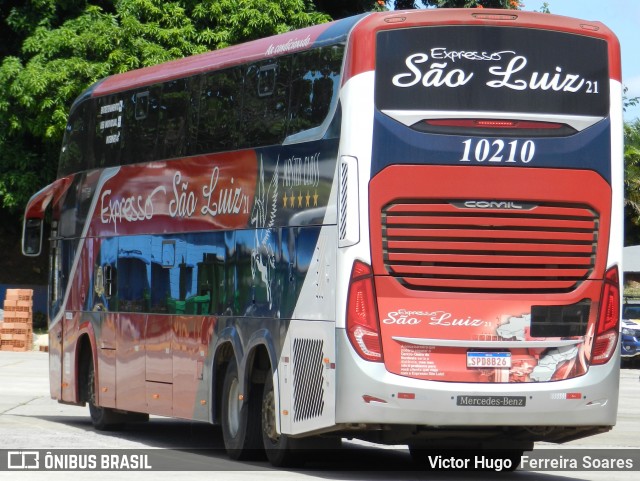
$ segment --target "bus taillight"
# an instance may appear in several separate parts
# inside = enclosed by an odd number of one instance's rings
[[[383,360],[379,325],[376,304],[372,270],[370,266],[360,261],[355,261],[352,269],[347,307],[347,331],[350,342],[358,354],[365,360],[380,362]]]
[[[458,135],[498,135],[509,137],[552,137],[569,136],[578,132],[568,124],[554,122],[518,119],[496,119],[446,118],[444,119],[425,119],[410,126],[415,130],[428,133]]]
[[[593,347],[591,363],[595,365],[606,363],[611,357],[617,347],[619,327],[619,308],[620,294],[618,278],[618,271],[617,267],[613,267],[606,272],[605,277],[599,317]]]

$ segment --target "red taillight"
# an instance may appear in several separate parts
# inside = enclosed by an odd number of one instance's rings
[[[600,307],[600,310],[592,352],[591,364],[597,365],[606,363],[611,357],[615,351],[618,342],[619,326],[619,309],[620,295],[618,271],[617,267],[613,267],[607,271],[605,275],[604,284]]]
[[[476,128],[509,129],[561,129],[564,125],[559,123],[535,121],[509,120],[497,119],[430,119],[424,121],[429,125],[451,127]]]
[[[346,326],[349,339],[356,352],[365,360],[380,362],[383,360],[374,286],[371,267],[361,261],[355,261],[353,267],[351,276],[347,306],[347,319]]]
[[[451,135],[493,135],[498,132],[500,136],[513,137],[556,137],[573,135],[577,132],[575,128],[567,124],[532,120],[514,119],[443,118],[445,119],[424,119],[410,126],[413,129],[424,133]]]

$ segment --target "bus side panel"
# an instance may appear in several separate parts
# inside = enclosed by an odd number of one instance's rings
[[[97,402],[101,407],[116,408],[116,357],[117,351],[114,349],[103,349],[101,348],[97,350],[97,366],[99,388],[97,392],[98,397]]]
[[[296,305],[280,358],[274,385],[279,391],[276,395],[280,405],[280,431],[286,434],[301,434],[315,431],[335,425],[335,322],[337,231],[336,225],[324,225],[321,230],[312,251],[302,252],[306,244],[298,243],[297,259],[309,259],[307,263],[298,264],[298,268],[307,271]],[[331,222],[335,215],[334,207],[337,193],[335,187],[330,194],[329,206],[325,222]]]
[[[64,340],[62,348],[63,353],[62,358],[63,369],[62,376],[62,401],[69,403],[77,403],[77,387],[78,378],[77,374],[78,370],[76,355],[77,351],[77,343],[79,331],[80,313],[78,312],[65,311],[62,320],[64,334]]]
[[[208,396],[208,389],[203,389],[212,380],[208,377],[205,383],[204,371],[205,363],[216,322],[215,318],[211,316],[204,317],[196,316],[175,316],[173,322],[173,338],[172,342],[173,364],[173,415],[182,418],[208,421],[209,417],[207,404]]]
[[[61,386],[62,380],[62,348],[63,322],[56,322],[55,324],[51,324],[49,328],[49,364],[50,394],[52,399],[61,400],[62,398]]]
[[[324,322],[320,321],[293,320],[288,331],[277,371],[278,376],[277,383],[279,390],[281,432],[287,434],[299,434],[309,432],[335,424],[335,323],[331,321]]]
[[[118,409],[139,412],[147,412],[147,407],[145,391],[145,349],[143,335],[146,319],[146,314],[120,313],[116,315],[117,337],[116,373],[117,393],[117,400],[116,404]]]
[[[148,314],[146,317],[144,337],[145,365],[145,380],[153,382],[168,383],[173,383],[173,357],[172,352],[173,344],[173,316]]]

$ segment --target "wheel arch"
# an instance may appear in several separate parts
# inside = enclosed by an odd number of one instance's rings
[[[238,372],[241,392],[249,395],[252,384],[264,384],[267,374],[275,372],[277,365],[277,354],[271,333],[266,329],[261,329],[253,333],[244,348],[236,329],[228,328],[220,334],[213,359],[212,374],[213,374],[211,398],[213,402],[211,423],[215,424],[219,423],[222,414],[221,412],[224,378],[229,361],[234,358],[238,367]]]
[[[76,345],[76,391],[75,396],[78,403],[83,406],[88,402],[89,398],[88,386],[89,376],[89,361],[92,362],[95,375],[95,382],[98,383],[99,373],[97,369],[97,363],[95,350],[89,334],[85,332],[79,336]],[[94,386],[95,392],[98,393],[97,386]]]

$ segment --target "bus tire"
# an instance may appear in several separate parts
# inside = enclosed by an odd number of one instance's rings
[[[300,448],[298,441],[284,434],[278,434],[276,428],[276,406],[272,372],[270,372],[265,381],[262,400],[262,439],[267,458],[272,465],[276,467],[298,467],[304,464],[306,457],[305,450]]]
[[[112,409],[96,405],[95,386],[95,370],[92,358],[90,356],[88,363],[88,373],[86,390],[87,394],[87,401],[89,408],[90,417],[94,428],[101,431],[110,430],[116,430],[123,427],[123,417]]]
[[[252,460],[259,459],[264,457],[261,440],[260,410],[262,397],[261,384],[253,384],[245,402],[240,401],[238,368],[234,357],[232,358],[227,367],[223,385],[222,398],[222,417],[221,421],[224,446],[229,457],[235,460]]]

